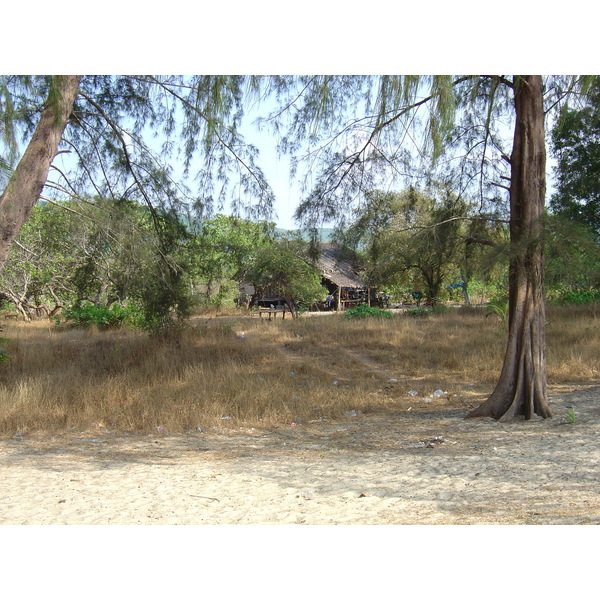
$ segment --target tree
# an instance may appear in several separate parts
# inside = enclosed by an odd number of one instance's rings
[[[368,200],[345,235],[346,240],[354,245],[361,239],[366,243],[366,250],[371,262],[369,278],[376,285],[393,286],[408,278],[413,282],[420,282],[417,289],[424,289],[427,302],[433,306],[438,300],[443,284],[452,272],[462,272],[466,278],[472,267],[466,256],[469,247],[474,241],[492,243],[488,237],[484,240],[482,231],[477,239],[470,235],[470,208],[464,200],[458,198],[448,190],[432,186],[424,192],[412,187],[400,193],[368,192]]]
[[[21,228],[35,203],[47,193],[56,201],[85,198],[94,194],[113,200],[126,199],[148,207],[159,242],[157,273],[160,283],[154,290],[147,288],[149,298],[163,297],[159,304],[168,313],[167,300],[174,303],[171,308],[182,307],[182,266],[173,263],[174,235],[180,228],[174,221],[187,211],[205,217],[215,208],[221,208],[230,200],[230,208],[236,214],[269,215],[274,196],[257,161],[257,149],[245,142],[239,130],[245,101],[257,92],[255,78],[230,76],[159,77],[145,76],[34,76],[30,77],[0,76],[0,134],[7,154],[0,157],[0,175],[9,174],[10,179],[0,199],[0,271]],[[28,142],[23,158],[12,173],[20,135]],[[186,183],[193,177],[198,189],[192,191]],[[184,172],[174,174],[181,162]]]
[[[280,240],[273,245],[260,250],[250,265],[246,275],[247,279],[253,283],[256,290],[262,290],[279,295],[285,299],[292,316],[296,315],[297,306],[308,307],[314,303],[323,301],[328,294],[327,290],[321,284],[321,276],[317,268],[311,263],[308,250],[305,243],[292,240]]]
[[[234,281],[238,286],[244,279],[248,267],[261,249],[274,245],[274,224],[265,221],[255,222],[237,217],[219,214],[211,219],[206,220],[201,223],[194,242],[194,274],[198,279],[206,284],[206,295],[208,300],[213,296],[215,287],[219,286],[226,280]],[[220,290],[216,297],[220,299]]]
[[[75,292],[69,280],[77,266],[77,254],[74,250],[74,240],[78,231],[73,225],[72,215],[66,210],[50,204],[38,204],[33,209],[28,220],[22,228],[16,242],[13,246],[0,277],[0,290],[14,305],[25,321],[43,313],[47,315],[56,313],[58,309],[75,300]]]
[[[171,237],[176,242],[169,253],[157,235],[148,208],[124,200],[117,202],[101,198],[55,203],[46,202],[36,205],[11,251],[0,279],[0,289],[15,305],[26,320],[38,312],[55,313],[58,309],[89,302],[98,307],[109,308],[115,301],[121,304],[134,303],[147,312],[164,293],[164,264],[171,263],[181,269],[185,264],[185,229],[176,227]],[[179,305],[186,305],[190,293],[188,284],[175,302]],[[152,319],[156,318],[156,309],[152,308]],[[154,279],[161,283],[155,286],[150,285]],[[173,308],[169,305],[163,309],[167,313]]]
[[[555,174],[557,183],[556,192],[551,198],[550,205],[553,212],[588,226],[600,235],[600,80],[597,80],[590,90],[589,96],[585,97],[585,106],[577,110],[567,105],[563,106],[552,131],[552,149],[557,159]]]
[[[557,300],[575,296],[581,293],[585,295],[592,290],[600,288],[600,245],[597,235],[588,225],[561,215],[549,214],[546,220],[546,229],[545,252],[546,256],[545,281],[548,297]]]
[[[552,416],[547,399],[545,327],[544,266],[543,244],[546,170],[546,153],[544,127],[543,84],[541,76],[527,76],[514,79],[515,117],[515,128],[512,154],[510,158],[511,172],[510,197],[510,240],[508,341],[500,378],[491,396],[480,406],[471,412],[468,417],[488,416],[505,421],[521,415],[529,419],[535,414],[545,418]]]
[[[0,76],[0,134],[8,151],[2,158],[3,171],[10,170],[11,162],[18,153],[16,138],[22,136],[29,144],[13,176],[15,183],[19,172],[23,178],[37,172],[36,186],[21,190],[18,195],[11,185],[3,192],[18,200],[12,204],[6,199],[0,207],[1,223],[8,222],[9,205],[20,209],[26,198],[28,205],[33,206],[40,196],[43,187],[57,196],[84,197],[94,194],[113,199],[126,198],[148,206],[154,218],[156,208],[177,209],[180,214],[189,211],[205,217],[215,208],[221,208],[228,203],[233,214],[269,215],[274,195],[257,163],[258,149],[244,141],[239,129],[245,106],[258,92],[255,78],[231,76],[124,76],[30,77]],[[31,158],[46,141],[50,142],[43,164]],[[65,163],[51,162],[57,151],[69,158]],[[194,191],[187,184],[192,177],[197,186]],[[21,218],[15,226],[15,235],[25,219]],[[182,172],[174,173],[182,165]]]
[[[46,182],[50,167],[56,155],[67,123],[71,115],[79,87],[81,76],[54,76],[36,128],[24,153],[0,198],[0,270],[2,269],[13,243],[39,197]]]
[[[418,154],[403,152],[402,139],[411,139],[411,132],[423,133],[430,143],[427,153],[432,168],[437,167],[459,196],[476,181],[482,206],[487,202],[499,206],[500,199],[489,190],[505,188],[509,193],[510,218],[509,325],[507,349],[499,381],[490,398],[467,416],[488,416],[506,421],[515,417],[550,416],[546,390],[543,267],[543,226],[545,187],[544,85],[541,76],[435,76],[423,78],[412,76],[385,76],[374,82],[364,78],[352,81],[347,77],[318,77],[301,79],[302,93],[289,94],[285,99],[294,110],[286,144],[296,152],[310,131],[311,149],[304,156],[314,162],[317,149],[321,153],[323,165],[311,192],[298,208],[297,218],[314,228],[322,221],[349,214],[348,205],[361,189],[376,189],[374,182],[381,172],[428,178],[427,169],[417,170]],[[497,116],[511,114],[515,117],[511,156],[505,151]],[[347,94],[365,82],[362,98],[355,100],[355,107],[362,103],[361,112],[346,118]],[[464,149],[457,168],[447,169],[440,159],[460,147]],[[548,80],[559,93],[571,91],[579,79]],[[324,133],[320,146],[313,131],[320,122]],[[456,115],[462,118],[456,127]]]

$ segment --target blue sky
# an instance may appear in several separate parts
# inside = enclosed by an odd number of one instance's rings
[[[276,141],[271,134],[265,131],[258,131],[252,122],[252,117],[249,117],[243,127],[244,136],[247,142],[257,146],[260,151],[259,163],[265,174],[272,188],[276,198],[274,209],[277,215],[276,221],[279,227],[286,229],[294,229],[298,227],[293,218],[293,214],[301,198],[301,193],[299,187],[294,179],[290,177],[289,164],[289,159],[285,157],[278,158],[276,150]]]

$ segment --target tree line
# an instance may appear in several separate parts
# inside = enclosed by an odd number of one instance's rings
[[[112,326],[128,323],[158,333],[188,317],[194,307],[221,306],[239,297],[241,283],[252,283],[257,291],[273,289],[281,296],[289,298],[290,304],[308,307],[325,299],[327,291],[321,284],[320,274],[310,257],[310,246],[297,235],[282,237],[276,233],[274,224],[219,214],[198,224],[186,223],[182,215],[157,213],[162,220],[170,223],[169,246],[167,253],[165,226],[160,240],[147,207],[124,200],[116,202],[98,197],[84,201],[62,203],[46,202],[36,205],[10,253],[0,280],[0,293],[7,306],[12,305],[24,320],[40,317],[50,317],[82,323]]]
[[[0,293],[7,306],[13,306],[24,320],[52,317],[110,325],[130,324],[151,330],[165,326],[169,320],[186,319],[194,308],[232,306],[244,283],[250,283],[259,293],[266,290],[289,301],[290,306],[308,309],[323,302],[329,293],[322,283],[310,244],[301,238],[300,232],[278,232],[273,223],[220,215],[195,224],[175,213],[159,215],[165,222],[170,221],[170,252],[159,240],[148,208],[128,200],[113,201],[99,197],[78,201],[37,203],[13,246],[0,279]],[[398,193],[371,191],[347,228],[333,236],[340,245],[353,252],[365,283],[391,295],[393,301],[411,301],[412,292],[421,294],[424,303],[432,306],[450,298],[469,301],[469,289],[487,289],[492,299],[506,300],[509,244],[507,223],[497,215],[482,216],[475,207],[439,185],[425,191],[411,187]],[[573,224],[558,215],[547,215],[547,225],[545,281],[549,296],[558,302],[600,289],[600,247],[583,224]],[[171,272],[164,272],[164,263],[171,264]]]

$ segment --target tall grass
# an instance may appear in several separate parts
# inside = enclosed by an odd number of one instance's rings
[[[345,319],[340,315],[270,321],[248,318],[196,319],[175,339],[158,341],[142,333],[127,330],[109,331],[66,329],[43,323],[6,325],[3,335],[12,340],[8,349],[12,360],[0,365],[0,433],[99,427],[148,433],[161,426],[172,432],[223,426],[270,426],[343,416],[346,411],[404,410],[416,402],[407,392],[415,389],[422,397],[440,387],[449,393],[444,406],[461,405],[470,398],[484,400],[499,374],[505,347],[505,326],[481,310],[458,309],[425,316],[396,315],[386,319]],[[550,383],[597,380],[600,369],[600,310],[595,306],[561,307],[548,307],[548,378]]]

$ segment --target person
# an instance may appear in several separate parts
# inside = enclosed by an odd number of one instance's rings
[[[390,296],[386,293],[385,289],[381,294],[381,300],[380,300],[382,307],[388,308],[389,304]]]
[[[325,303],[328,310],[331,310],[333,302],[333,294],[329,294],[326,299],[326,301]]]

